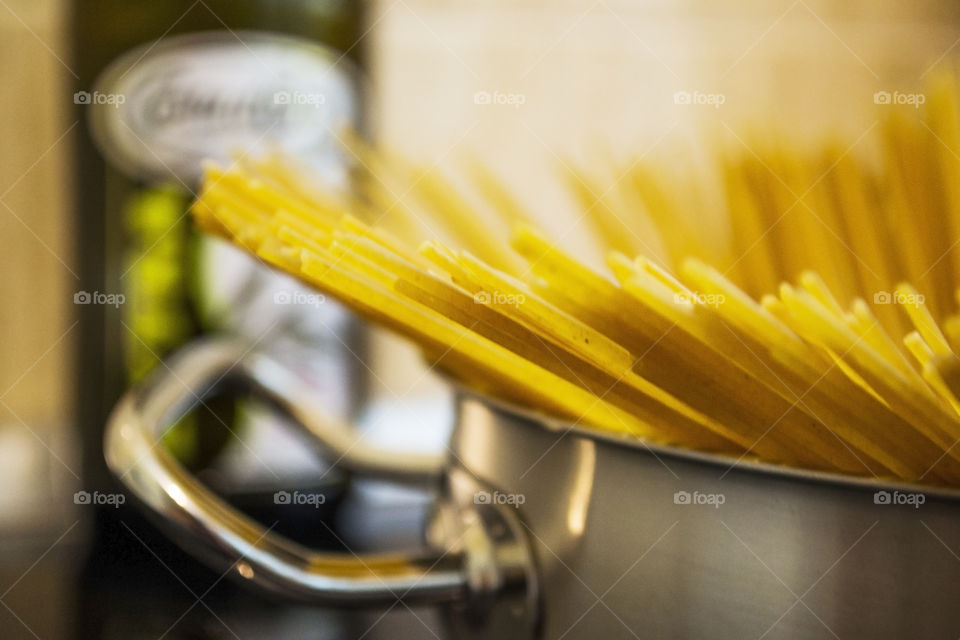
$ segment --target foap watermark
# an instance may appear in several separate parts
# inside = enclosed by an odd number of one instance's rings
[[[109,305],[117,308],[125,302],[125,296],[121,293],[104,293],[97,291],[92,292],[82,291],[78,291],[74,293],[73,300],[74,304],[81,305]]]
[[[902,492],[897,490],[891,491],[880,490],[874,493],[873,498],[874,504],[881,505],[904,505],[911,506],[916,509],[925,503],[926,499],[925,494],[919,493]]]
[[[892,92],[880,90],[874,93],[873,98],[874,103],[878,105],[907,105],[912,106],[917,109],[926,102],[926,96],[922,93],[907,93],[896,90]]]
[[[674,504],[681,505],[706,505],[718,508],[726,502],[725,494],[719,493],[703,493],[699,491],[687,492],[689,491],[677,491],[673,497]]]
[[[690,92],[688,91],[679,91],[674,94],[674,103],[678,105],[696,105],[711,106],[717,109],[726,102],[726,98],[725,94],[719,93],[712,93],[697,91]]]
[[[725,303],[726,299],[725,295],[720,293],[679,292],[674,294],[674,302],[678,304],[686,304],[693,305],[697,304],[709,306],[716,308]]]
[[[296,491],[290,492],[281,490],[274,493],[274,504],[279,505],[306,505],[318,508],[326,502],[326,496],[322,493],[313,493]]]
[[[478,105],[495,105],[512,106],[517,109],[526,103],[526,94],[495,91],[491,92],[487,91],[479,91],[474,94],[474,103]]]
[[[879,291],[874,294],[874,303],[878,305],[896,304],[901,305],[907,305],[917,307],[924,303],[925,299],[924,294],[914,293],[893,292],[883,291]]]
[[[76,492],[73,497],[74,503],[78,505],[109,506],[118,508],[126,502],[126,496],[121,493],[104,493],[97,491],[90,492],[81,490]]]
[[[517,307],[524,303],[526,299],[524,294],[509,293],[505,293],[497,291],[490,292],[486,291],[479,291],[474,296],[474,300],[475,304],[492,305],[505,305]]]
[[[293,290],[282,290],[275,292],[273,299],[275,304],[284,305],[298,305],[318,307],[325,303],[325,295],[317,293],[311,293]]]
[[[125,95],[117,93],[104,93],[97,91],[90,92],[84,91],[79,91],[74,94],[73,99],[74,103],[80,105],[109,105],[117,108],[126,101]]]
[[[318,108],[326,103],[325,94],[296,91],[291,92],[287,91],[274,92],[273,100],[276,105],[306,105]]]
[[[490,492],[486,491],[477,491],[474,496],[474,504],[481,504],[508,505],[516,508],[525,503],[526,499],[524,494],[514,493],[504,493],[497,491]]]

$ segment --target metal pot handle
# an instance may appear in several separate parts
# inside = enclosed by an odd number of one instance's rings
[[[466,486],[471,483],[460,469],[445,475],[449,495],[438,503],[430,530],[434,553],[425,555],[328,553],[311,550],[271,531],[235,510],[190,475],[159,443],[165,429],[200,403],[225,381],[240,381],[291,415],[347,466],[357,470],[402,479],[436,477],[442,469],[438,457],[403,457],[353,443],[347,428],[327,419],[309,400],[309,392],[296,377],[263,354],[247,352],[241,343],[219,340],[191,344],[142,386],[131,390],[119,402],[110,419],[105,436],[105,454],[110,469],[133,494],[178,534],[177,538],[202,559],[230,569],[249,582],[289,598],[319,603],[392,603],[400,599],[409,602],[450,603],[470,619],[486,624],[492,618],[510,618],[515,629],[531,627],[517,622],[535,617],[535,585],[530,554],[521,526],[508,506],[465,503]]]

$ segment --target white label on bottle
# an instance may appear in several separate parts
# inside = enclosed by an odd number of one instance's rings
[[[212,159],[227,164],[240,154],[257,155],[276,150],[291,154],[336,179],[344,168],[337,139],[347,127],[356,125],[358,113],[356,78],[348,61],[331,49],[299,38],[256,32],[206,32],[166,38],[127,52],[99,77],[89,103],[92,135],[109,161],[122,171],[138,179],[153,180],[176,178],[192,189],[200,177],[204,160]]]

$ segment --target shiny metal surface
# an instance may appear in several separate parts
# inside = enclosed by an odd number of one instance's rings
[[[460,392],[450,457],[443,474],[445,490],[427,535],[433,547],[447,552],[428,567],[424,559],[396,558],[362,567],[343,558],[315,557],[284,544],[250,542],[261,533],[207,495],[160,453],[151,453],[144,424],[159,425],[177,402],[186,402],[182,387],[170,381],[124,399],[111,426],[107,449],[113,470],[133,469],[123,480],[158,514],[177,525],[185,545],[203,540],[201,554],[251,558],[283,594],[311,599],[390,600],[379,578],[397,588],[412,587],[417,598],[444,602],[457,638],[826,638],[861,639],[958,637],[960,629],[960,492],[790,469],[657,446],[576,427],[466,391]],[[240,370],[268,392],[289,390],[280,373],[264,362]],[[391,474],[393,459],[378,451],[358,457],[357,466],[370,472]],[[306,398],[293,394],[277,402],[306,422],[314,419]],[[422,460],[399,464],[401,479],[437,471]],[[340,449],[318,418],[310,432]],[[189,383],[203,390],[199,375]]]
[[[401,479],[437,475],[435,461],[428,459],[391,460],[384,452],[368,450],[357,456],[347,437],[312,408],[293,377],[262,355],[247,354],[239,344],[212,342],[193,346],[152,379],[148,386],[130,391],[114,409],[105,438],[105,454],[110,468],[141,502],[163,521],[175,538],[210,564],[232,568],[237,577],[287,598],[325,603],[379,603],[386,606],[402,601],[445,603],[468,623],[467,629],[492,630],[497,624],[499,637],[528,637],[535,617],[535,588],[528,549],[511,509],[451,497],[439,503],[430,539],[434,551],[426,555],[327,553],[315,552],[274,533],[230,507],[181,468],[159,443],[162,433],[227,378],[240,376],[256,391],[287,410],[327,447],[340,454],[343,466]],[[501,618],[510,624],[499,627]]]
[[[960,623],[960,496],[955,492],[805,472],[752,463],[732,465],[732,461],[609,437],[515,410],[474,395],[462,395],[452,446],[460,463],[483,482],[505,494],[524,497],[518,511],[531,537],[540,577],[544,638],[833,638],[852,639],[957,637]]]
[[[138,409],[149,399],[163,405],[164,410],[181,416],[198,404],[200,398],[216,392],[218,387],[229,386],[238,387],[271,403],[280,411],[293,417],[297,425],[313,436],[312,440],[324,456],[351,470],[399,481],[409,480],[416,482],[440,478],[445,461],[442,456],[426,455],[397,456],[395,452],[375,447],[358,438],[355,429],[333,417],[326,407],[317,404],[314,389],[271,357],[253,349],[244,341],[219,338],[195,341],[174,355],[164,370],[147,382],[147,386],[135,394],[140,400]],[[170,416],[151,416],[168,424],[172,423]]]

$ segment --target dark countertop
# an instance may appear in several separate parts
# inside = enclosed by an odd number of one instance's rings
[[[442,638],[437,611],[396,604],[384,615],[382,610],[356,610],[312,607],[279,602],[253,592],[220,573],[210,569],[182,551],[134,507],[129,505],[117,509],[81,511],[80,518],[36,531],[22,531],[0,538],[0,636],[5,640],[75,640],[79,639],[134,640],[301,638],[330,639],[361,638]],[[339,548],[338,541],[310,519],[330,516],[313,511],[297,522],[287,521],[277,526],[319,548]],[[259,520],[270,523],[270,506],[244,509],[256,513]]]

